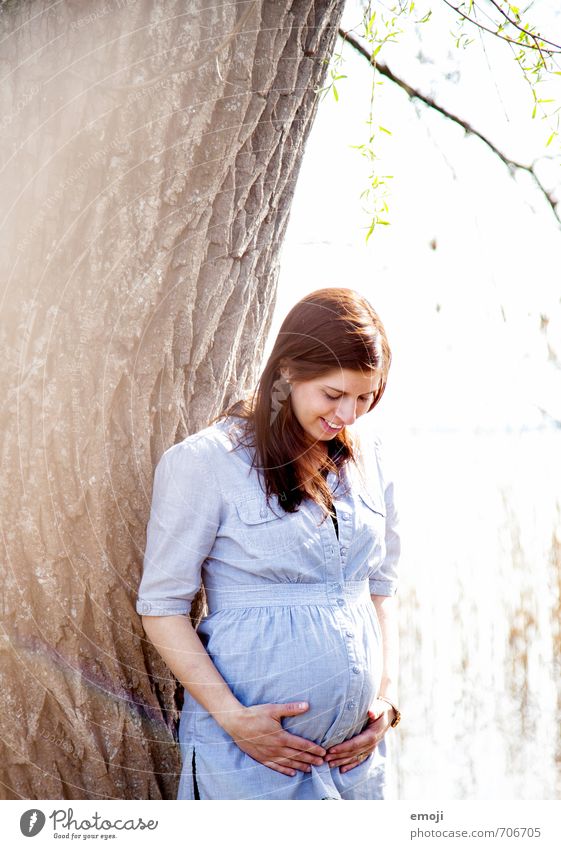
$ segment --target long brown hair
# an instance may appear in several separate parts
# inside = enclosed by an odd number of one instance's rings
[[[305,497],[310,497],[324,506],[327,516],[331,511],[331,493],[324,476],[329,471],[338,471],[344,463],[355,460],[355,444],[350,433],[344,428],[327,443],[327,455],[312,437],[302,428],[293,412],[288,385],[281,375],[281,368],[288,368],[294,381],[315,379],[336,368],[379,372],[380,380],[368,412],[378,404],[384,392],[391,360],[391,353],[382,322],[370,303],[361,295],[351,288],[323,288],[315,291],[300,300],[289,312],[282,324],[270,355],[254,392],[248,398],[236,401],[212,421],[235,415],[245,420],[239,443],[254,450],[252,467],[260,470],[264,477],[267,500],[275,493],[286,512],[294,512]]]

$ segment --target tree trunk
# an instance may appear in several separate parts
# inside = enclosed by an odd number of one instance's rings
[[[304,145],[318,104],[313,89],[323,80],[344,0],[261,0],[225,4],[140,0],[50,3],[9,1],[1,4],[3,165],[0,175],[3,205],[0,239],[8,264],[1,329],[3,561],[1,687],[2,795],[32,799],[175,798],[180,766],[176,737],[177,685],[146,639],[133,603],[140,578],[154,467],[164,449],[199,428],[255,381],[275,297],[279,253]]]

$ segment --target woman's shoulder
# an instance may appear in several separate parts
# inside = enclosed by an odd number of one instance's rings
[[[196,455],[209,459],[230,454],[240,446],[239,440],[243,426],[243,420],[236,416],[228,416],[217,420],[185,437],[184,439],[168,448],[163,455],[170,459],[175,458],[179,459],[185,457]]]
[[[357,464],[367,462],[369,458],[375,457],[378,461],[383,450],[383,440],[379,433],[373,430],[366,432],[364,430],[359,433],[356,431],[352,434],[353,448]]]
[[[373,429],[363,430],[359,432],[355,431],[352,435],[353,439],[354,467],[358,473],[358,480],[369,489],[375,486],[384,488],[385,482],[384,442],[380,434]]]

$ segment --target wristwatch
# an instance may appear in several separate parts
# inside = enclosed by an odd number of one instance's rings
[[[399,710],[395,704],[387,698],[382,696],[377,696],[377,699],[382,700],[389,704],[394,710],[396,715],[394,719],[391,721],[390,726],[394,728],[398,725],[401,719],[401,714]]]

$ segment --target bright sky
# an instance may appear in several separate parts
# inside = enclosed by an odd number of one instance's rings
[[[271,336],[292,304],[305,293],[324,286],[352,286],[367,296],[384,321],[394,357],[386,394],[376,414],[380,428],[515,429],[548,424],[539,407],[561,420],[561,370],[548,360],[547,341],[539,326],[542,313],[549,318],[549,342],[561,358],[561,290],[560,281],[561,231],[546,203],[524,174],[513,180],[504,165],[479,141],[423,105],[414,106],[400,89],[386,79],[376,92],[376,120],[393,134],[378,133],[379,173],[390,174],[389,227],[378,227],[367,247],[363,239],[369,223],[358,196],[367,186],[368,163],[350,145],[366,141],[371,72],[366,61],[345,45],[346,60],[337,103],[331,94],[322,101],[305,153],[281,260],[278,303]],[[457,50],[450,34],[455,18],[440,2],[430,23],[419,28],[423,42],[410,33],[380,56],[396,72],[492,137],[510,155],[528,162],[553,150],[543,146],[549,131],[544,121],[532,121],[530,91],[520,78],[507,45],[488,43],[484,55],[478,35],[468,48]],[[348,29],[360,20],[349,5],[342,25]],[[533,4],[533,20],[541,24],[543,3]],[[436,62],[418,61],[420,45],[424,54]]]

